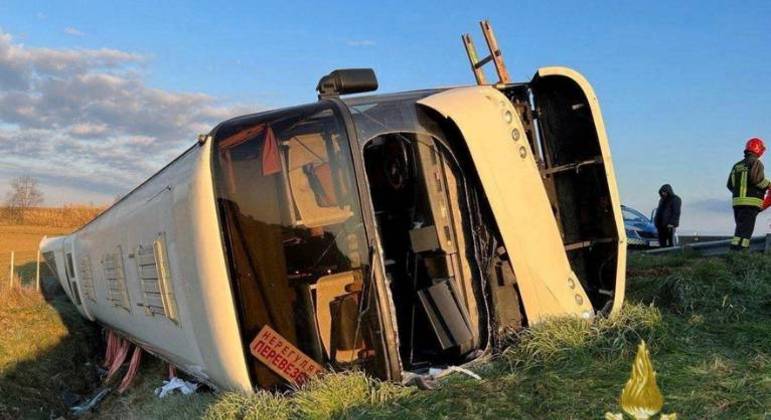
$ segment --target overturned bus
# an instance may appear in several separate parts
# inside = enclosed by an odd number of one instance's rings
[[[319,370],[359,369],[386,380],[401,380],[438,368],[466,363],[494,351],[506,333],[554,317],[573,316],[587,319],[619,310],[624,297],[625,238],[612,162],[598,102],[588,82],[572,69],[541,68],[530,82],[425,90],[375,96],[344,96],[377,88],[374,72],[365,69],[335,71],[321,80],[317,103],[238,117],[219,124],[187,151],[87,225],[68,236],[46,239],[41,244],[42,253],[81,313],[195,377],[221,389],[248,390],[298,383]]]

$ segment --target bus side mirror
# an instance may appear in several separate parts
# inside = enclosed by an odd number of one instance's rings
[[[335,70],[320,79],[316,89],[319,94],[319,99],[332,96],[373,91],[378,88],[378,83],[373,69],[369,68],[358,68],[356,69],[341,69]]]

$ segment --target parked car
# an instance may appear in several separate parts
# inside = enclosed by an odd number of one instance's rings
[[[622,205],[622,214],[628,242],[629,248],[650,248],[659,247],[659,243],[657,230],[651,219],[633,208]]]

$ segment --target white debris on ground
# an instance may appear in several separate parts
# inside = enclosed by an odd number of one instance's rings
[[[178,390],[184,395],[189,395],[195,392],[199,386],[199,384],[193,382],[189,382],[184,380],[177,377],[172,377],[169,381],[164,381],[164,385],[160,387],[155,389],[154,394],[160,398],[162,398],[176,390]]]
[[[92,398],[86,401],[79,405],[71,407],[70,410],[71,414],[75,416],[81,416],[94,409],[101,401],[111,390],[110,388],[103,388],[96,393]]]
[[[411,372],[404,372],[402,383],[403,385],[410,386],[414,385],[421,389],[426,390],[437,389],[439,379],[452,373],[460,373],[468,376],[476,380],[482,380],[481,376],[468,369],[457,366],[448,366],[444,368],[429,368],[427,373],[422,374]]]
[[[438,379],[447,375],[454,372],[464,374],[476,380],[482,380],[481,376],[475,373],[468,369],[462,367],[456,366],[449,366],[445,368],[430,368],[428,372],[428,376],[432,379]]]
[[[468,369],[456,366],[449,366],[447,370],[452,371],[459,373],[461,373],[471,377],[477,380],[482,380],[482,377]]]

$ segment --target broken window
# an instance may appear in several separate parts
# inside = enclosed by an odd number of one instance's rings
[[[416,133],[392,133],[374,138],[365,146],[364,156],[376,218],[397,320],[401,358],[405,369],[416,371],[426,369],[436,363],[451,363],[480,347],[483,338],[478,301],[481,295],[475,288],[472,273],[476,266],[468,228],[469,218],[458,204],[467,201],[462,175],[453,162],[452,155],[441,146],[438,138]]]

